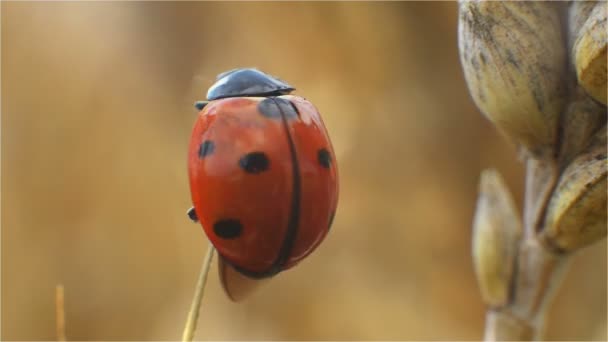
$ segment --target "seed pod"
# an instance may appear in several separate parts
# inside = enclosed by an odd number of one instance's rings
[[[472,255],[478,282],[485,303],[492,307],[499,307],[505,305],[509,298],[509,292],[517,249],[521,234],[521,222],[516,210],[514,202],[503,181],[499,174],[493,170],[486,170],[481,174],[480,189],[473,226]]]
[[[593,137],[585,151],[572,161],[564,171],[548,204],[544,227],[540,236],[545,243],[561,251],[572,251],[596,241],[606,236],[607,232],[607,199],[606,192],[608,167],[607,160],[607,131],[605,126]]]
[[[580,30],[586,22],[589,15],[597,3],[597,1],[568,1],[568,30],[569,46],[570,50],[571,50],[577,37],[578,37]]]
[[[562,34],[558,4],[547,1],[538,2],[502,1],[467,1],[460,1],[459,14],[459,41],[460,57],[468,87],[477,106],[499,129],[536,155],[549,153],[553,150],[556,139],[558,118],[564,103],[565,86],[564,81],[566,66],[566,48]]]
[[[606,1],[593,2],[593,8],[589,11],[590,3],[572,4],[569,10],[569,17],[574,26],[571,30],[573,44],[571,53],[579,84],[586,90],[588,94],[598,101],[606,105],[607,101],[607,43],[608,39],[606,23],[608,6]],[[578,31],[577,26],[584,22]]]
[[[586,147],[593,135],[597,132],[600,127],[606,123],[607,116],[605,107],[591,99],[580,87],[577,87],[575,96],[569,104],[562,117],[562,130],[560,156],[560,165],[566,165]]]

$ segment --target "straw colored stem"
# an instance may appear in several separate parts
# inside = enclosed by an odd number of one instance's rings
[[[542,338],[546,313],[554,294],[561,283],[569,260],[566,256],[556,255],[549,252],[533,238],[529,238],[523,241],[518,257],[518,264],[512,289],[512,301],[504,307],[494,310],[488,310],[486,317],[485,341],[537,340]]]
[[[534,339],[535,329],[527,324],[527,322],[519,320],[519,319],[505,312],[490,310],[487,311],[486,318],[486,329],[484,339],[486,341],[501,341],[506,340],[529,341]]]
[[[66,341],[65,324],[65,312],[64,293],[64,289],[63,285],[57,285],[55,293],[56,305],[56,331],[57,341]]]
[[[192,341],[195,333],[198,319],[205,286],[215,248],[211,245],[209,245],[201,268],[194,295],[182,337],[182,341]]]
[[[555,163],[529,159],[527,163],[526,186],[524,205],[524,236],[518,252],[514,277],[511,286],[511,299],[508,304],[500,308],[487,311],[486,320],[485,341],[506,340],[536,340],[541,338],[546,313],[554,293],[561,283],[563,275],[567,265],[568,258],[561,254],[557,253],[548,246],[541,244],[535,234],[542,228],[544,215],[548,201],[555,185],[557,177],[557,168]]]

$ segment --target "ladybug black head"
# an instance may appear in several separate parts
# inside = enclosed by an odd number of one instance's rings
[[[288,84],[276,78],[262,72],[256,69],[248,68],[240,68],[231,70],[218,75],[216,83],[209,88],[206,99],[210,101],[218,99],[230,97],[255,96],[278,96],[288,94],[296,89]]]

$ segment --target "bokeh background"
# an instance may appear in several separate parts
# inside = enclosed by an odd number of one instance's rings
[[[186,167],[186,151],[195,114],[192,102],[203,99],[217,73],[237,67],[254,66],[287,80],[320,109],[333,141],[339,164],[341,190],[339,207],[332,231],[320,248],[300,265],[272,280],[244,303],[234,304],[223,295],[214,266],[209,279],[196,338],[216,340],[475,340],[482,338],[484,311],[473,272],[470,255],[471,225],[480,170],[490,167],[498,168],[521,204],[524,172],[515,148],[482,117],[468,95],[459,64],[457,48],[457,4],[449,2],[351,3],[79,2],[2,2],[2,122],[2,264],[2,340],[49,340],[55,338],[54,288],[59,282],[65,285],[68,339],[77,340],[179,340],[196,279],[207,245],[202,229],[185,218],[185,210],[190,206]],[[547,339],[606,340],[606,242],[578,253],[550,312]]]

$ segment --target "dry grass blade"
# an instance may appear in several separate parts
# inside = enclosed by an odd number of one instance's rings
[[[65,310],[64,293],[64,289],[63,285],[57,285],[55,293],[56,305],[56,331],[57,341],[66,341],[65,324]]]
[[[195,333],[198,319],[205,286],[215,248],[210,244],[206,253],[196,286],[195,292],[187,319],[182,337],[182,341],[192,341]]]

